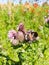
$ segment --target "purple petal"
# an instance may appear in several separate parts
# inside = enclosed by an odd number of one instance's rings
[[[14,30],[10,30],[8,33],[8,38],[11,39],[15,36],[17,36],[17,32]]]

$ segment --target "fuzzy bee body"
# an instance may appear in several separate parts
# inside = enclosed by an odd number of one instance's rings
[[[30,31],[29,30],[25,36],[25,40],[28,41],[32,41],[36,40],[37,36],[38,38],[38,33],[36,32]]]

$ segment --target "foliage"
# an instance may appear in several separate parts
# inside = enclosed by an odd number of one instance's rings
[[[29,7],[25,7],[25,6],[21,4],[17,6],[12,5],[11,10],[11,14],[8,13],[10,12],[6,6],[3,6],[3,8],[0,8],[0,65],[49,65],[49,29],[46,25],[45,27],[44,21],[45,23],[44,16],[48,14],[47,11],[49,7],[48,5],[46,6],[39,6],[36,8],[33,7],[35,6],[30,6],[29,4]],[[39,38],[39,40],[31,43],[31,44],[24,42],[16,46],[13,46],[10,42],[7,36],[9,30],[11,29],[15,29],[16,30],[17,25],[22,21],[23,22],[27,30],[31,29],[32,30],[36,30],[34,31],[38,32]]]

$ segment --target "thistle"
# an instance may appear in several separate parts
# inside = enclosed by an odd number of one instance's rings
[[[10,41],[13,45],[17,45],[19,42],[17,38],[18,38],[17,33],[15,30],[10,30],[8,33],[8,37]]]

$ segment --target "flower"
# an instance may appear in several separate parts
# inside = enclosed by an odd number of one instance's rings
[[[45,22],[49,24],[49,17],[45,19]]]
[[[13,45],[17,45],[18,43],[18,41],[17,36],[18,38],[17,33],[15,30],[10,30],[8,33],[8,37],[10,41]]]
[[[14,38],[15,40],[17,36],[17,32],[14,30],[10,30],[8,33],[8,38],[10,39]]]
[[[20,23],[18,27],[19,28],[17,29],[22,31],[24,28],[24,24],[22,23]]]
[[[33,13],[36,11],[32,8],[31,11]]]
[[[26,31],[23,23],[20,23],[18,26],[17,30],[23,32],[25,35]]]
[[[19,43],[18,39],[13,39],[12,42],[13,45],[15,46],[19,44]]]
[[[30,3],[26,2],[24,5],[27,10],[30,10],[31,6]]]
[[[36,8],[39,6],[37,5],[39,4],[35,3],[32,5]]]
[[[19,31],[18,32],[18,40],[21,42],[25,41],[24,40],[24,36],[23,32]]]
[[[46,13],[48,13],[48,9],[46,9]]]

